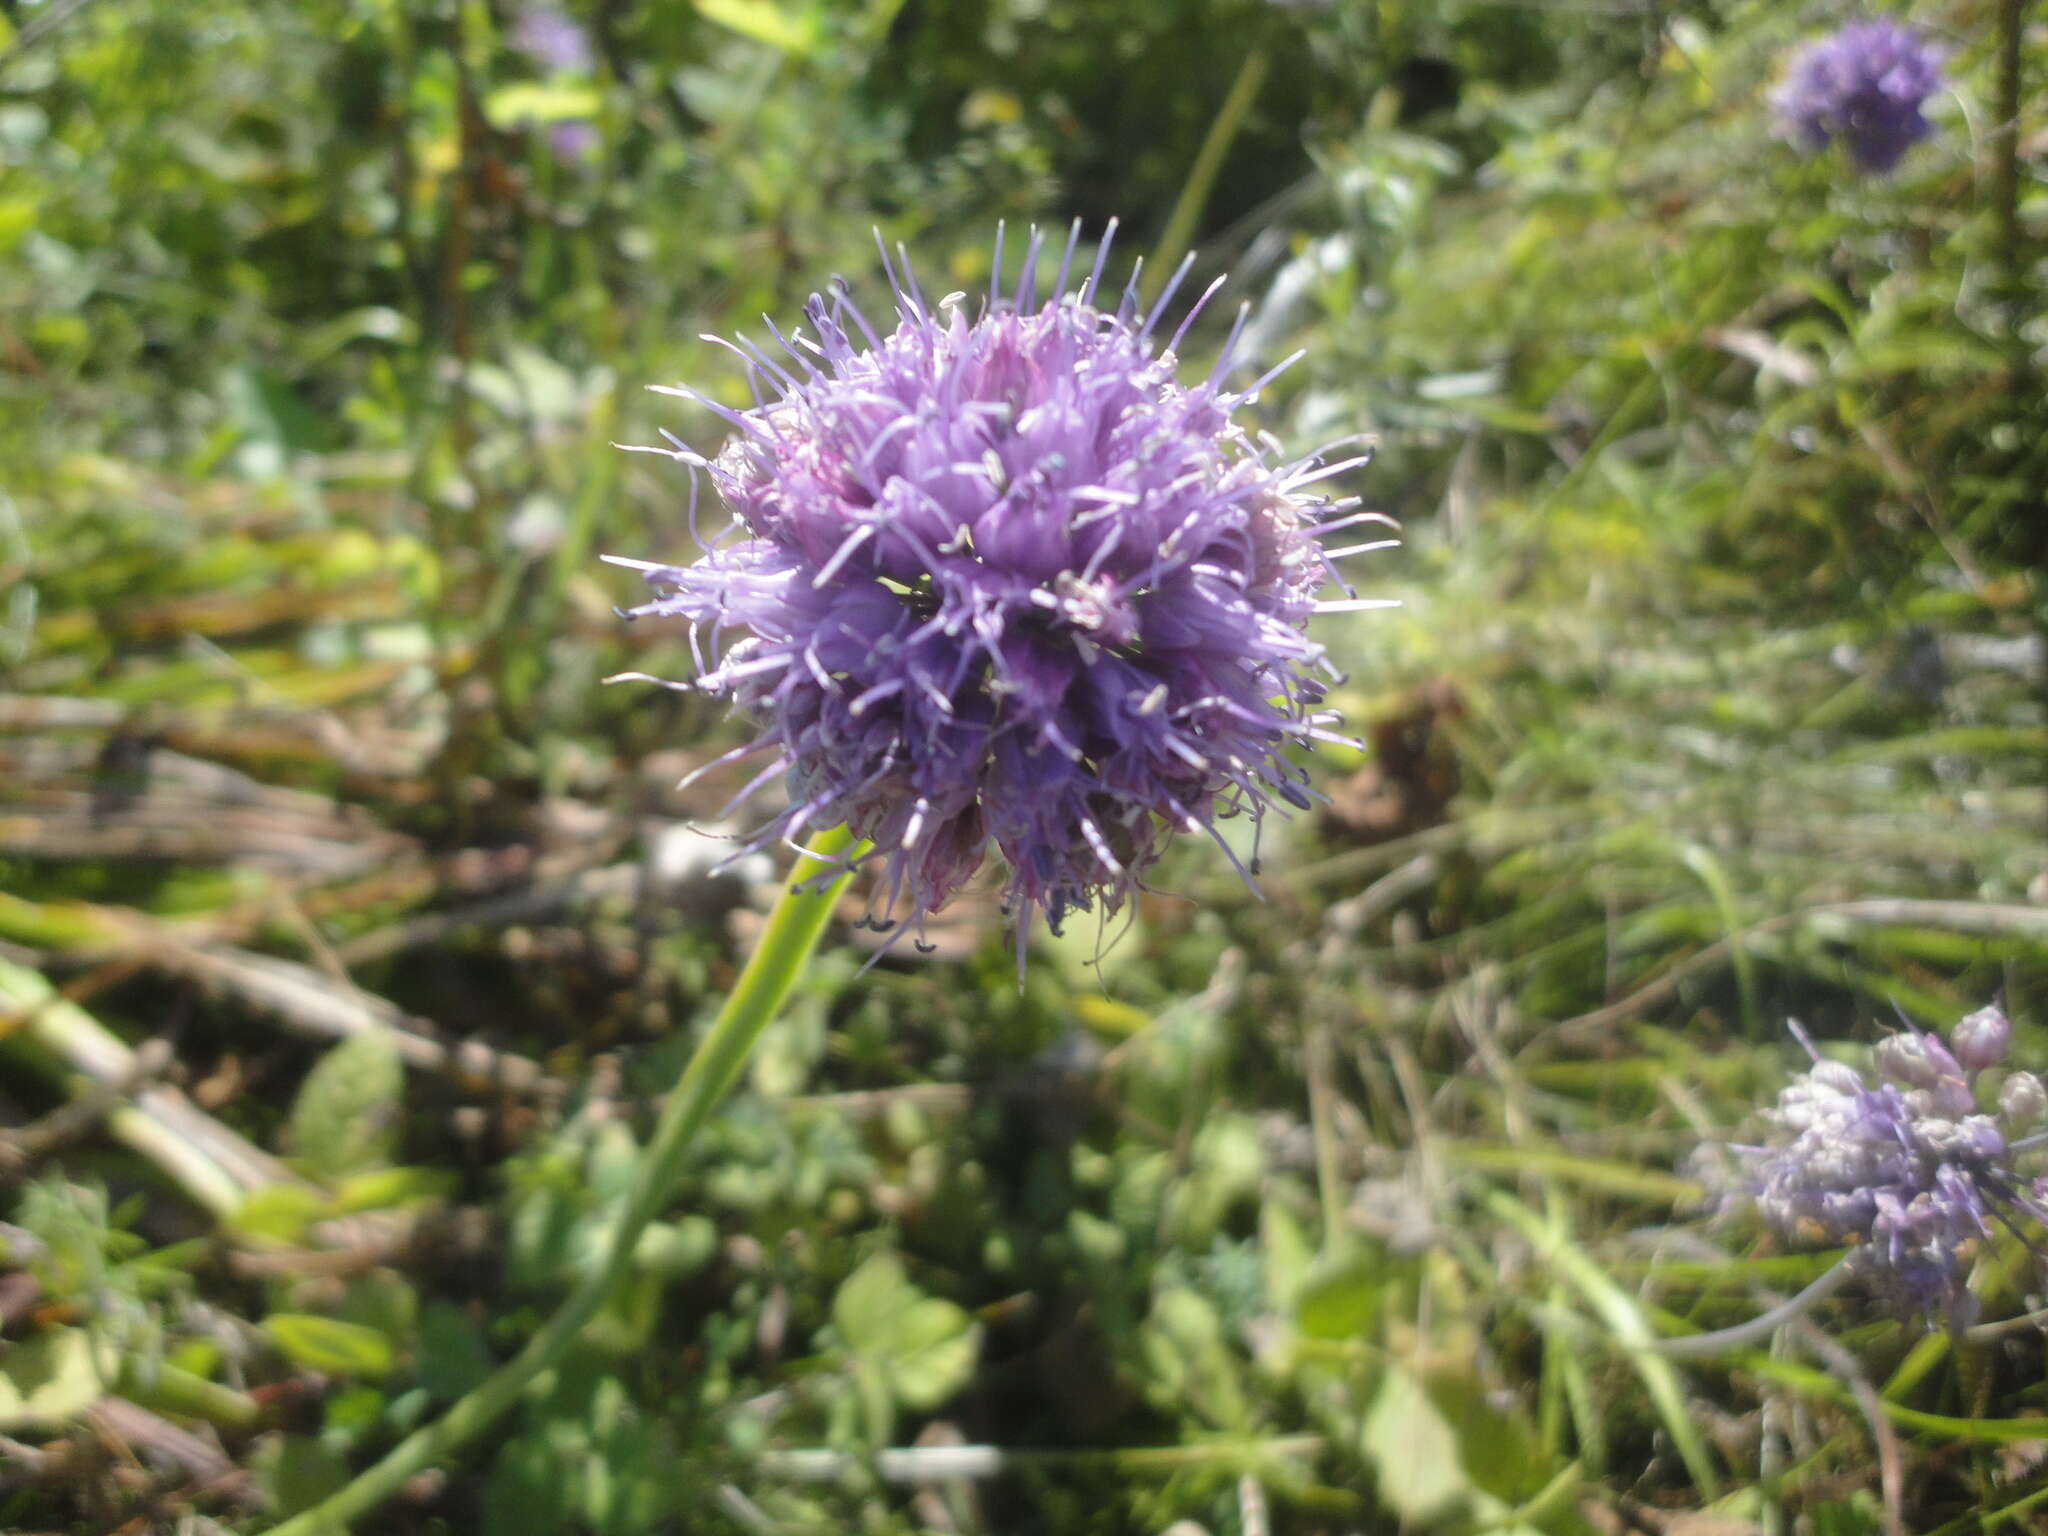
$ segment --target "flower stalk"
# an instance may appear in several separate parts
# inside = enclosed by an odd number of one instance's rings
[[[739,1075],[755,1044],[789,993],[851,874],[852,834],[839,828],[816,837],[795,866],[751,958],[712,1026],[687,1064],[635,1172],[603,1263],[586,1274],[555,1314],[514,1358],[450,1408],[440,1419],[416,1432],[328,1499],[273,1528],[273,1536],[330,1536],[375,1508],[415,1474],[443,1465],[515,1403],[534,1379],[560,1361],[583,1328],[595,1317],[629,1271],[638,1236],[670,1200],[698,1132]]]

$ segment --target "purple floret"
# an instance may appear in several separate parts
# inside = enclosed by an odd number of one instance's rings
[[[548,128],[547,141],[551,153],[556,160],[565,165],[575,165],[587,159],[601,145],[601,137],[595,125],[586,120],[572,119],[554,123]]]
[[[1815,153],[1840,137],[1859,169],[1881,173],[1893,169],[1909,147],[1927,135],[1931,128],[1922,114],[1923,101],[1942,87],[1944,51],[1909,28],[1887,20],[1848,24],[1832,35],[1803,46],[1792,57],[1771,101],[1785,137]]]
[[[1802,1031],[1792,1028],[1816,1064],[1784,1089],[1771,1118],[1791,1139],[1776,1146],[1737,1148],[1747,1195],[1766,1224],[1794,1244],[1850,1246],[1853,1263],[1903,1311],[1968,1315],[1965,1259],[1975,1244],[2021,1215],[2042,1222],[2043,1182],[2024,1179],[2013,1168],[2010,1107],[1989,1115],[1976,1111],[1978,1072],[2002,1063],[2011,1028],[1995,1007],[1969,1016],[1952,1031],[1951,1049],[1934,1036],[1911,1033],[1887,1039],[1876,1054],[1880,1080],[1873,1088],[1853,1068],[1820,1059]],[[2015,1073],[2007,1082],[2034,1083],[2030,1076]]]
[[[512,46],[540,68],[563,73],[580,73],[591,68],[592,56],[587,35],[583,27],[565,12],[551,7],[541,7],[523,12],[512,33]]]
[[[1319,534],[1377,518],[1311,489],[1351,463],[1284,462],[1230,418],[1256,392],[1225,387],[1236,331],[1207,379],[1178,382],[1173,338],[1161,352],[1152,333],[1174,286],[1144,315],[1131,287],[1113,313],[1095,308],[1103,256],[1077,292],[1066,292],[1077,228],[1045,304],[1035,301],[1036,234],[1014,294],[993,291],[976,319],[957,294],[928,306],[906,266],[892,271],[898,324],[880,336],[839,286],[807,304],[808,333],[783,339],[781,361],[741,342],[758,390],[754,409],[733,413],[685,389],[736,429],[714,460],[677,448],[671,456],[706,473],[738,522],[689,567],[632,562],[660,595],[632,613],[689,618],[702,691],[729,694],[761,733],[734,756],[767,757],[750,790],[782,777],[789,803],[748,846],[843,824],[874,846],[877,924],[920,920],[947,904],[994,847],[1007,860],[1009,909],[1041,909],[1054,927],[1073,909],[1118,910],[1174,831],[1214,831],[1219,818],[1310,802],[1305,772],[1284,755],[1288,745],[1328,739],[1323,651],[1303,633],[1333,566]]]

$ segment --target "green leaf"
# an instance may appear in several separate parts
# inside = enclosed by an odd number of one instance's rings
[[[1477,1336],[1471,1336],[1416,1361],[1414,1375],[1460,1446],[1461,1465],[1473,1486],[1512,1504],[1538,1497],[1561,1470],[1544,1449],[1528,1415],[1498,1409],[1474,1364],[1481,1353]]]
[[[913,1409],[931,1409],[961,1388],[971,1375],[979,1345],[979,1334],[967,1312],[952,1303],[926,1295],[909,1280],[897,1255],[884,1253],[867,1260],[841,1286],[833,1302],[833,1320],[850,1351],[878,1370],[894,1402]]]
[[[569,1501],[577,1482],[556,1450],[546,1439],[531,1434],[507,1439],[492,1468],[486,1491],[483,1529],[506,1536],[556,1536],[569,1525]]]
[[[1301,1291],[1312,1270],[1314,1252],[1299,1221],[1278,1198],[1270,1198],[1263,1203],[1260,1215],[1259,1248],[1263,1263],[1265,1299],[1268,1305],[1279,1312],[1295,1306]]]
[[[1254,1421],[1237,1355],[1233,1352],[1217,1309],[1204,1297],[1189,1289],[1173,1288],[1158,1294],[1140,1331],[1140,1342],[1151,1380],[1148,1393],[1163,1410],[1195,1416],[1213,1428],[1242,1432]]]
[[[290,1184],[270,1184],[252,1192],[234,1212],[228,1224],[233,1230],[249,1236],[268,1238],[287,1243],[296,1241],[310,1224],[332,1212],[332,1202],[321,1192]]]
[[[395,1350],[390,1338],[375,1329],[311,1314],[279,1313],[265,1319],[263,1326],[280,1352],[297,1365],[325,1373],[380,1377],[389,1373],[395,1364]]]
[[[333,1205],[336,1214],[395,1208],[448,1197],[453,1194],[459,1182],[455,1174],[450,1170],[397,1165],[352,1175],[336,1182]]]
[[[520,82],[496,88],[485,97],[483,105],[484,116],[491,126],[502,131],[524,126],[588,120],[602,109],[603,97],[594,87],[536,82]]]
[[[99,1399],[104,1390],[89,1334],[82,1329],[57,1326],[6,1348],[0,1359],[0,1431],[58,1427],[74,1419]]]
[[[1471,1488],[1461,1465],[1456,1436],[1421,1386],[1402,1368],[1388,1370],[1362,1428],[1362,1449],[1376,1471],[1380,1502],[1405,1523],[1424,1522],[1469,1499]]]
[[[411,1340],[417,1331],[419,1308],[418,1294],[412,1285],[393,1269],[372,1269],[349,1280],[346,1293],[337,1311],[343,1320],[381,1333],[398,1345]]]
[[[418,1369],[420,1384],[434,1397],[445,1400],[457,1399],[483,1381],[491,1370],[491,1360],[478,1327],[462,1309],[447,1301],[434,1301],[425,1309],[420,1324]]]
[[[796,19],[769,0],[695,0],[696,9],[706,18],[743,36],[799,57],[809,57],[817,51],[821,41],[815,19],[808,15]]]
[[[311,1070],[292,1109],[288,1137],[295,1154],[314,1175],[328,1181],[391,1164],[396,1149],[404,1078],[402,1061],[388,1031],[380,1028],[357,1034],[329,1051]]]
[[[1367,1250],[1358,1250],[1330,1257],[1316,1263],[1301,1282],[1295,1297],[1296,1323],[1305,1336],[1320,1339],[1353,1339],[1365,1334],[1379,1308],[1381,1285],[1387,1273],[1384,1258]]]
[[[716,1253],[718,1240],[716,1227],[709,1219],[699,1215],[690,1215],[674,1223],[651,1222],[635,1242],[634,1265],[637,1271],[664,1281],[677,1279],[700,1270]]]
[[[271,1513],[280,1517],[289,1517],[315,1505],[347,1483],[349,1470],[345,1457],[321,1441],[307,1436],[289,1435],[268,1440],[255,1451],[251,1461],[260,1485],[269,1495],[275,1506]]]

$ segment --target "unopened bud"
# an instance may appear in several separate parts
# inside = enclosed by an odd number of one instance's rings
[[[1864,1091],[1865,1085],[1860,1075],[1846,1064],[1832,1061],[1820,1061],[1805,1075],[1812,1084],[1835,1095],[1851,1095]]]
[[[2012,1030],[2010,1022],[1999,1006],[1991,1005],[1976,1011],[1959,1020],[1949,1032],[1949,1041],[1955,1058],[1965,1070],[1975,1071],[1997,1065],[2004,1059],[2010,1044]]]
[[[1875,1056],[1879,1072],[1885,1078],[1911,1088],[1931,1089],[1944,1074],[1944,1068],[1955,1065],[1946,1049],[1930,1036],[1912,1033],[1888,1036],[1877,1045]]]
[[[2020,1071],[2006,1077],[2000,1089],[1999,1102],[2001,1114],[2015,1127],[2031,1124],[2048,1115],[2048,1091],[2034,1073]]]

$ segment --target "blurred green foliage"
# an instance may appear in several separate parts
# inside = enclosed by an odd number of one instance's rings
[[[2001,0],[1927,0],[1914,17],[1954,48],[1931,139],[1876,182],[1775,142],[1762,100],[1785,49],[1848,12],[1743,0],[1596,9],[1464,2],[718,0],[577,7],[587,59],[533,58],[509,3],[393,0],[16,0],[0,15],[0,956],[47,973],[111,1033],[96,1046],[39,991],[0,992],[0,1526],[256,1530],[317,1500],[516,1351],[604,1246],[649,1118],[750,937],[749,891],[673,870],[721,801],[669,789],[728,738],[704,701],[599,680],[691,670],[682,636],[614,618],[631,585],[596,554],[688,558],[687,485],[671,465],[611,445],[718,441],[714,416],[642,388],[684,379],[743,406],[744,367],[699,333],[760,335],[836,272],[878,294],[873,232],[904,242],[939,291],[986,281],[993,224],[1122,218],[1127,256],[1192,220],[1200,275],[1233,268],[1259,356],[1309,352],[1257,410],[1291,444],[1372,437],[1360,492],[1407,524],[1407,549],[1359,562],[1356,580],[1404,609],[1325,622],[1368,753],[1326,753],[1327,811],[1268,833],[1264,903],[1189,847],[1117,941],[1038,942],[1021,982],[994,915],[970,903],[935,959],[822,957],[601,1319],[500,1428],[362,1527],[382,1531],[1292,1532],[1883,1529],[1885,1491],[1859,1391],[1882,1395],[1909,1529],[1969,1532],[2041,1495],[2039,1338],[1930,1335],[1849,1293],[1816,1320],[1853,1353],[1668,1366],[1627,1341],[1740,1320],[1824,1265],[1702,1216],[1700,1144],[1748,1130],[1786,1068],[1788,1014],[1828,1041],[1869,1040],[1896,1009],[1942,1024],[2003,988],[2025,1056],[2048,1047],[2048,617],[2040,101],[2000,125]],[[2025,1312],[2041,1286],[2030,1253],[1987,1241],[1973,1283],[1987,1320]],[[119,1046],[164,1036],[182,1112],[133,1091]],[[226,1223],[207,1220],[180,1147],[245,1195]],[[2019,60],[2037,86],[2048,39],[2028,16]],[[1220,341],[1222,313],[1190,333],[1190,367]]]

